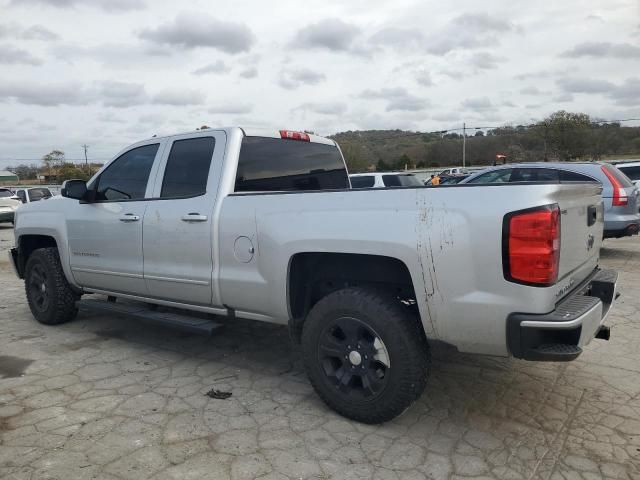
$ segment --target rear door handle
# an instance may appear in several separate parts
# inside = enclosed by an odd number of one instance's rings
[[[587,226],[591,226],[595,224],[597,219],[597,207],[594,205],[592,205],[588,207],[587,214]]]
[[[137,215],[131,214],[132,213],[128,213],[121,216],[119,220],[123,222],[133,222],[141,220],[139,219],[141,218]]]
[[[190,213],[181,217],[182,221],[189,222],[203,222],[207,221],[208,217],[205,215],[201,215],[198,213]]]

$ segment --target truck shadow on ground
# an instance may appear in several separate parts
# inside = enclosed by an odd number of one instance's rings
[[[153,361],[158,351],[172,352],[173,361],[202,364],[208,361],[224,366],[219,372],[257,377],[298,382],[310,386],[304,371],[300,349],[291,342],[286,326],[241,319],[220,319],[225,328],[209,337],[123,317],[81,311],[79,318],[68,326],[94,335],[88,339],[68,341],[54,347],[48,352],[55,355],[86,348],[95,348],[105,352],[112,345],[126,343],[126,349],[136,348],[140,350],[139,359]],[[453,347],[437,342],[431,342],[432,362],[429,382],[424,395],[410,410],[415,416],[437,409],[459,416],[457,423],[472,411],[486,415],[494,414],[497,403],[506,402],[516,408],[511,412],[511,406],[501,409],[501,415],[513,415],[513,420],[535,423],[532,409],[541,409],[557,378],[555,367],[537,365],[512,359],[461,354]],[[309,388],[313,406],[326,414],[326,408]],[[523,398],[537,398],[534,406]]]

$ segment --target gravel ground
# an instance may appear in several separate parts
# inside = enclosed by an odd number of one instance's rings
[[[0,478],[15,479],[276,479],[319,478],[431,479],[478,478],[521,479],[640,479],[640,246],[640,239],[608,240],[602,252],[602,265],[619,270],[621,298],[610,318],[612,340],[593,342],[578,360],[565,364],[547,364],[461,354],[437,345],[432,374],[424,396],[399,419],[377,427],[350,422],[328,410],[313,393],[283,327],[240,320],[226,321],[226,331],[209,338],[99,314],[81,313],[76,321],[55,328],[35,323],[26,304],[22,283],[13,276],[4,253],[13,242],[12,228],[0,226]],[[228,399],[212,399],[204,394],[212,388],[233,393]]]

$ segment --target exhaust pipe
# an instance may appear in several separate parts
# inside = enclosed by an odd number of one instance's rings
[[[596,338],[609,341],[610,337],[610,327],[606,326],[601,326],[596,334],[595,338]]]

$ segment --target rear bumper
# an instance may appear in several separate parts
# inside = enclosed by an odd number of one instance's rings
[[[617,272],[610,270],[596,270],[592,276],[571,294],[556,305],[555,310],[544,315],[515,313],[510,315],[507,321],[507,341],[510,352],[516,358],[538,361],[569,361],[578,357],[582,351],[582,347],[588,344],[600,331],[616,298]]]
[[[640,223],[631,223],[620,229],[608,229],[604,230],[604,235],[603,233],[604,238],[619,238],[629,236],[637,235],[640,230]]]

